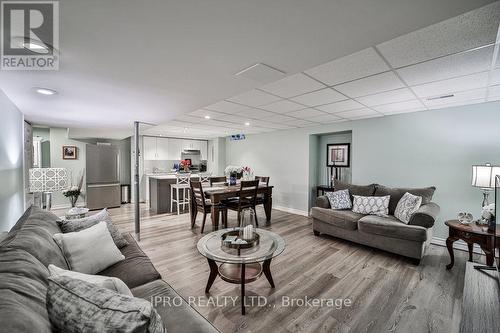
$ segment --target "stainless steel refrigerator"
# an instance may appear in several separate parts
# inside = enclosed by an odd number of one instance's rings
[[[119,154],[119,148],[109,145],[98,145],[86,144],[86,174],[87,206],[90,210],[115,207],[121,206],[121,200]]]

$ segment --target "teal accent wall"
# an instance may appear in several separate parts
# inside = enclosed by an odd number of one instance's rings
[[[13,226],[24,211],[24,174],[23,170],[24,152],[23,147],[24,119],[23,115],[0,89],[0,113],[2,117],[0,124],[0,219],[0,231],[8,231]]]
[[[273,204],[306,213],[311,206],[310,194],[316,184],[311,176],[322,162],[320,157],[309,151],[315,146],[311,142],[311,136],[352,130],[352,182],[357,184],[378,183],[395,187],[410,187],[437,186],[434,199],[442,208],[440,216],[435,228],[435,237],[447,238],[447,229],[443,221],[457,217],[457,213],[463,211],[470,212],[476,217],[480,216],[482,195],[480,190],[471,186],[471,165],[489,162],[500,165],[500,102],[490,102],[430,111],[411,113],[324,125],[318,127],[289,130],[247,136],[246,140],[226,142],[226,164],[247,165],[254,167],[256,174],[269,175],[274,186]]]

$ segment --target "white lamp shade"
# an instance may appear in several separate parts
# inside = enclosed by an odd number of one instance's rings
[[[68,180],[68,174],[67,169],[63,168],[34,168],[29,170],[29,192],[51,192],[60,191],[66,189]]]
[[[497,175],[500,175],[500,166],[493,166],[486,164],[488,165],[476,165],[472,166],[473,170],[472,179],[472,185],[476,187],[485,188],[495,188],[495,179]]]

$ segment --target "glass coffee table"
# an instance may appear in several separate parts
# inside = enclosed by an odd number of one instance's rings
[[[233,230],[238,230],[238,228],[229,228],[210,233],[199,240],[197,246],[199,252],[207,258],[210,269],[210,273],[205,292],[208,293],[217,276],[227,282],[241,285],[241,303],[242,315],[245,315],[245,284],[255,281],[264,273],[272,288],[275,287],[270,268],[271,260],[282,253],[285,248],[285,241],[278,235],[272,232],[261,229],[256,230],[259,236],[259,242],[256,246],[246,249],[239,249],[229,248],[222,245],[222,235]]]

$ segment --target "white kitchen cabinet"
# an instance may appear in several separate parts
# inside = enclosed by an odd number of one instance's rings
[[[144,160],[157,160],[157,144],[156,137],[143,136],[143,156]]]
[[[169,160],[169,148],[168,150],[169,143],[169,139],[167,138],[158,138],[157,136],[156,141],[157,160]]]
[[[208,152],[208,142],[206,141],[200,141],[200,145],[201,157],[202,160],[207,160],[209,159]]]
[[[180,160],[181,158],[181,152],[183,149],[183,141],[185,140],[179,139],[169,138],[168,141],[168,150],[167,157],[168,155],[168,160]]]

